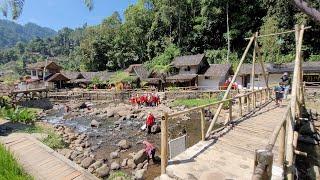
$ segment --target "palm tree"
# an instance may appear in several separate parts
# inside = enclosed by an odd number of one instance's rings
[[[0,10],[5,17],[7,17],[9,13],[7,12],[10,12],[12,16],[12,19],[17,19],[21,15],[25,1],[26,0],[0,0]],[[89,10],[92,10],[93,6],[93,0],[83,0],[86,7],[88,7]]]

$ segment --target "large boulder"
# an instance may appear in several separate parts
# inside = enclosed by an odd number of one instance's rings
[[[96,169],[100,168],[103,164],[103,160],[99,160],[89,166],[89,168],[91,168],[95,170]]]
[[[138,170],[135,172],[134,179],[139,180],[143,180],[144,179],[143,176],[146,170],[144,169],[140,169],[142,170]]]
[[[87,169],[90,165],[94,163],[95,160],[93,158],[89,157],[86,158],[81,161],[81,166]]]
[[[93,127],[98,127],[102,124],[96,120],[92,120],[90,124],[92,128]]]
[[[124,139],[122,140],[117,144],[120,149],[129,149],[131,145],[129,141],[128,143],[128,141]]]
[[[119,170],[120,168],[120,167],[119,163],[115,161],[116,162],[112,162],[110,166],[111,170]]]
[[[129,159],[127,162],[128,167],[133,169],[136,168],[136,164],[135,164],[133,159]]]
[[[110,170],[107,164],[103,164],[102,166],[95,170],[97,176],[101,178],[105,177],[109,175]]]
[[[142,163],[146,160],[147,160],[148,156],[147,158],[147,154],[143,151],[145,150],[141,150],[135,154],[133,158],[134,162],[136,165]]]
[[[157,133],[161,132],[161,128],[160,125],[156,124],[151,127],[151,132],[155,134],[156,133]]]
[[[121,164],[121,167],[126,167],[127,166],[128,158],[126,158],[124,159],[123,160]]]

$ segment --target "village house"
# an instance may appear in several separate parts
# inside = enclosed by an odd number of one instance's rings
[[[191,86],[198,86],[198,75],[200,74],[204,74],[209,67],[209,64],[205,58],[204,54],[198,54],[196,55],[181,56],[176,58],[175,58],[173,62],[171,64],[176,70],[174,74],[170,76],[166,77],[166,81],[167,85],[172,86],[184,87]]]
[[[292,74],[294,70],[294,63],[284,63],[280,64],[270,63],[265,63],[264,66],[266,70],[267,79],[269,84],[272,86],[278,84],[280,81],[280,79],[285,72],[290,73],[288,74],[292,76]],[[302,62],[303,77],[303,81],[308,82],[320,82],[320,61],[317,61],[313,62]],[[251,78],[252,64],[243,64],[240,69],[239,73],[239,77],[237,77],[236,81],[239,86],[239,88],[251,88]],[[265,87],[265,83],[263,75],[263,73],[261,65],[257,63],[255,66],[255,76],[254,80],[255,88],[260,88]]]
[[[22,79],[20,84],[18,86],[18,90],[38,89],[45,88],[49,89],[58,88],[62,88],[65,83],[70,80],[68,78],[60,72],[62,68],[54,62],[52,61],[44,61],[42,62],[38,62],[33,64],[29,64],[26,69],[29,74],[29,75]]]
[[[207,71],[203,74],[198,75],[198,86],[200,89],[213,90],[218,90],[222,88],[223,88],[224,84],[230,75],[233,73],[232,70],[231,64],[210,64],[210,67],[206,70]]]

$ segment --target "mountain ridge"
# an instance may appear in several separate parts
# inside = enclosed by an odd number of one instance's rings
[[[52,37],[53,36],[57,34],[58,33],[54,30],[47,27],[42,27],[34,23],[27,23],[24,25],[22,25],[12,21],[1,19],[0,20],[0,49],[13,47],[17,42],[27,42],[37,37],[42,38]]]

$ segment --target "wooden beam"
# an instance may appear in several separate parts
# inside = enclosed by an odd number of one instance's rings
[[[205,113],[203,107],[200,111],[201,119],[201,137],[202,141],[205,141]]]
[[[242,65],[249,50],[255,38],[255,36],[253,35],[250,40],[242,56],[238,66],[234,75],[226,91],[222,100],[228,99],[227,98],[228,96],[233,84],[235,81],[238,74],[240,70],[241,65]],[[209,127],[206,134],[206,138],[208,138],[215,124],[222,109],[223,103],[220,103],[219,106]]]
[[[260,35],[256,37],[258,38],[271,36],[275,36],[285,34],[292,33],[296,31],[294,30],[289,30],[285,31],[276,33],[274,33],[264,35]],[[304,30],[313,28],[310,26],[305,27],[303,28]],[[251,37],[247,37],[246,39],[245,37],[245,40],[249,40],[250,38]]]
[[[256,42],[255,47],[255,49],[257,53],[258,57],[258,60],[262,68],[263,75],[266,87],[269,89],[268,80],[266,71],[262,57],[258,44]],[[269,92],[268,95],[269,97]]]
[[[168,137],[167,132],[168,134],[168,113],[164,113],[163,118],[162,116],[161,127],[161,174],[165,174],[166,172],[166,168],[168,164]]]

